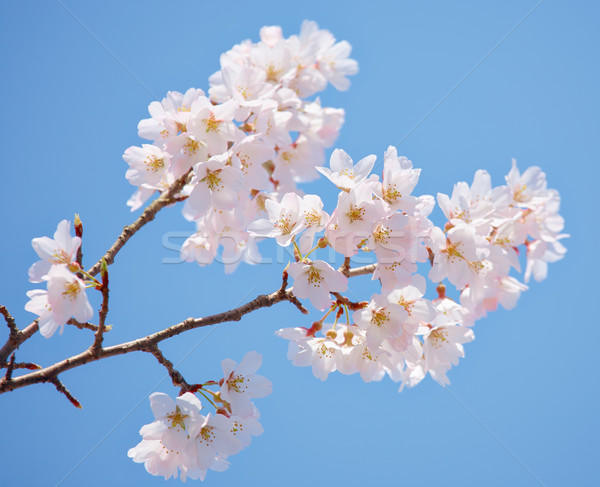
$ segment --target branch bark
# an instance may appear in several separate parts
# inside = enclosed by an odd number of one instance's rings
[[[368,265],[348,270],[347,277],[352,277],[362,275],[370,274],[374,272],[377,266],[377,264],[372,264]]]
[[[56,363],[48,367],[8,380],[0,378],[0,393],[6,392],[21,388],[32,384],[48,382],[56,384],[59,374],[91,362],[114,356],[121,355],[137,351],[151,351],[157,348],[157,344],[164,340],[190,330],[224,322],[239,321],[244,315],[261,308],[270,307],[282,301],[288,301],[295,304],[296,299],[290,289],[286,290],[281,288],[275,292],[267,295],[260,295],[253,300],[237,308],[217,314],[201,318],[189,318],[177,324],[155,333],[139,339],[108,347],[101,348],[96,355],[89,349],[79,354]]]
[[[133,223],[125,227],[117,239],[108,251],[86,272],[94,277],[100,271],[103,259],[108,265],[112,265],[116,256],[121,249],[133,235],[139,231],[143,226],[153,220],[158,212],[164,207],[175,203],[181,199],[176,196],[184,187],[192,170],[190,169],[187,173],[174,182],[172,186],[149,205],[145,209],[138,219]]]
[[[126,226],[113,244],[103,257],[90,268],[88,274],[94,276],[100,271],[103,259],[109,265],[113,263],[116,256],[121,249],[133,235],[139,231],[142,227],[154,219],[157,213],[163,208],[181,200],[178,195],[185,185],[191,172],[191,168],[187,173],[174,182],[172,186],[164,192],[146,208],[137,220],[130,225]],[[37,319],[20,331],[14,324],[14,330],[9,321],[10,314],[3,313],[6,308],[2,307],[0,313],[4,315],[11,330],[10,336],[4,345],[0,349],[0,364],[5,364],[8,358],[19,346],[33,335],[39,328]]]

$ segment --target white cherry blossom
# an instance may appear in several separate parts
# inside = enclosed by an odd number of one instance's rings
[[[300,233],[305,228],[304,223],[304,203],[298,194],[294,193],[286,193],[279,202],[270,199],[265,201],[265,208],[268,214],[269,219],[260,219],[255,221],[248,226],[248,231],[251,236],[276,238],[278,244],[284,247],[290,245],[294,236]]]
[[[247,353],[239,364],[230,359],[225,359],[222,363],[224,378],[223,383],[220,390],[222,398],[230,404],[232,413],[244,417],[250,417],[254,415],[254,407],[251,401],[252,398],[259,398],[268,395],[272,392],[272,384],[265,377],[256,374],[262,363],[262,359],[261,355],[253,351]]]
[[[355,165],[349,155],[344,151],[340,149],[335,149],[332,154],[330,160],[330,168],[324,167],[315,168],[341,190],[348,191],[352,189],[358,184],[366,179],[370,173],[376,160],[376,156],[370,155],[362,159]]]
[[[30,282],[37,283],[42,282],[43,276],[47,274],[52,265],[58,265],[63,264],[68,265],[74,262],[76,258],[78,250],[81,244],[81,239],[70,234],[71,223],[66,220],[62,220],[58,225],[53,238],[45,237],[33,238],[32,245],[40,260],[33,264],[28,271]]]
[[[294,293],[299,299],[308,298],[313,306],[319,310],[323,310],[330,306],[331,302],[330,292],[344,292],[347,288],[347,277],[340,272],[334,269],[324,261],[318,260],[312,261],[306,260],[301,262],[295,262],[290,265],[288,269],[288,273],[294,280]]]
[[[43,276],[43,280],[47,281],[47,290],[33,290],[26,292],[30,300],[25,306],[26,311],[39,315],[39,329],[41,334],[47,338],[51,337],[58,328],[62,334],[65,323],[72,317],[81,322],[87,322],[93,315],[93,310],[87,298],[85,283],[69,270],[65,264],[53,265],[47,274]]]

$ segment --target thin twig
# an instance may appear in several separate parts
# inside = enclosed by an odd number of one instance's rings
[[[163,208],[172,204],[178,201],[177,195],[182,189],[188,181],[188,177],[192,170],[191,168],[187,173],[182,176],[177,180],[171,186],[149,205],[135,222],[125,227],[122,232],[114,243],[101,259],[97,262],[86,272],[94,277],[100,271],[103,258],[108,265],[112,265],[117,254],[129,239],[146,224],[153,220],[158,212]]]
[[[57,377],[52,377],[47,382],[53,383],[58,391],[66,396],[66,397],[76,408],[82,409],[82,407],[78,400],[76,399],[64,385]]]
[[[88,274],[95,276],[100,270],[102,259],[105,259],[108,265],[113,263],[116,255],[129,239],[145,225],[154,219],[156,215],[161,209],[178,201],[177,195],[185,185],[188,179],[191,169],[187,173],[177,180],[168,190],[164,192],[148,206],[136,221],[130,225],[125,227],[117,239],[103,257],[90,268]],[[0,349],[0,364],[5,363],[12,352],[16,350],[19,346],[39,330],[38,319],[36,319],[24,329],[11,334],[8,340]]]
[[[2,314],[5,320],[10,332],[10,336],[18,336],[19,330],[14,319],[8,310],[5,306],[0,305],[0,314]]]
[[[374,272],[377,266],[377,264],[372,264],[368,265],[352,269],[349,269],[348,272],[347,277],[352,277],[362,275],[370,274]]]
[[[337,292],[330,292],[337,299],[338,303],[342,305],[346,305],[350,310],[354,311],[365,308],[369,303],[365,301],[359,302],[354,302],[343,296]]]
[[[0,350],[0,363],[6,363],[7,358],[25,341],[28,339],[39,329],[38,324],[39,319],[35,319],[32,323],[22,330],[19,330],[18,333],[11,333],[7,341]]]
[[[80,322],[73,318],[71,318],[66,324],[74,326],[80,329],[88,329],[95,332],[98,330],[98,326],[91,323],[85,322]],[[105,327],[105,332],[109,331],[110,327]]]
[[[351,262],[351,258],[349,257],[345,257],[342,266],[338,269],[344,276],[349,277],[350,266]]]
[[[103,336],[105,329],[105,322],[109,309],[108,303],[109,301],[109,281],[107,263],[103,259],[101,269],[102,286],[101,287],[102,298],[102,302],[99,314],[99,322],[93,343],[90,348],[90,350],[94,355],[98,356],[101,350],[102,350]]]
[[[39,365],[34,363],[26,362],[18,362],[11,365],[13,370],[19,369],[38,370],[42,369],[43,368]],[[8,364],[4,364],[0,365],[0,368],[8,368],[10,365],[10,361]]]
[[[309,312],[296,297],[293,293],[291,293],[292,288],[289,289],[290,293],[288,298],[287,299],[288,301],[297,307],[299,311],[303,314],[309,314]]]
[[[290,289],[284,291],[280,289],[275,292],[267,295],[260,295],[251,301],[237,308],[207,317],[199,318],[189,318],[177,324],[155,333],[139,339],[100,349],[99,353],[95,355],[89,350],[56,363],[43,369],[20,376],[9,381],[0,378],[0,394],[32,384],[51,381],[63,372],[97,360],[138,351],[145,351],[162,341],[190,330],[225,322],[239,321],[245,315],[255,310],[271,306],[282,301],[288,301],[296,305],[297,300],[293,295]],[[300,303],[300,309],[305,309]]]
[[[83,268],[82,262],[83,258],[83,250],[82,252],[83,244],[83,227],[82,222],[78,214],[75,214],[74,223],[74,227],[76,236],[80,238],[81,242],[77,252],[76,258],[76,262],[79,264],[80,268]]]
[[[166,368],[171,378],[173,385],[181,388],[181,393],[187,392],[191,390],[192,386],[185,380],[180,372],[175,369],[172,362],[167,359],[161,351],[156,344],[151,344],[147,349],[143,350],[150,353],[157,359],[158,362]]]
[[[8,382],[12,381],[12,373],[14,369],[15,361],[15,354],[14,352],[11,356],[10,360],[6,368],[7,368],[4,380]]]

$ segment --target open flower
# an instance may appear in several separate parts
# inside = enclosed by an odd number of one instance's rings
[[[313,262],[307,260],[302,262],[296,262],[291,264],[288,270],[288,274],[294,279],[294,285],[293,290],[295,295],[299,298],[308,298],[316,309],[323,310],[327,308],[331,303],[330,292],[344,292],[347,288],[347,277],[340,272],[333,269],[330,265],[323,261],[317,260]]]
[[[93,310],[89,302],[85,291],[86,287],[84,282],[67,269],[67,265],[53,265],[43,279],[47,281],[47,290],[33,290],[26,292],[31,301],[25,304],[25,309],[39,316],[39,330],[44,337],[49,338],[59,327],[61,333],[67,321],[72,317],[81,322],[87,322],[93,315]]]
[[[369,155],[362,159],[355,165],[349,155],[344,151],[340,149],[335,149],[332,154],[330,160],[330,168],[322,167],[315,168],[340,189],[346,191],[353,189],[356,185],[365,180],[369,175],[376,160],[376,155]]]
[[[70,234],[70,222],[66,220],[62,220],[58,225],[53,239],[46,236],[32,239],[32,245],[41,260],[33,264],[29,270],[29,277],[30,281],[35,283],[42,282],[43,276],[47,274],[52,265],[65,264],[67,265],[75,261],[77,252],[81,244],[81,240],[78,236],[72,237]]]
[[[248,227],[248,231],[251,236],[258,237],[267,237],[276,238],[277,243],[284,247],[290,245],[293,237],[305,229],[304,220],[304,202],[297,193],[286,193],[283,197],[280,203],[270,199],[265,201],[265,208],[268,214],[269,219],[259,219],[251,223]]]
[[[272,383],[263,376],[255,374],[262,364],[262,359],[261,355],[254,351],[247,353],[239,364],[230,359],[226,359],[222,362],[222,366],[224,374],[224,380],[221,386],[221,398],[230,404],[232,413],[244,417],[251,417],[254,413],[255,409],[251,399],[263,397],[269,395],[272,391]]]

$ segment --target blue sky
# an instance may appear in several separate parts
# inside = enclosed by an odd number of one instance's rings
[[[286,358],[286,343],[272,334],[277,328],[308,324],[288,303],[252,314],[240,322],[191,332],[164,345],[165,352],[185,375],[200,380],[218,376],[222,358],[240,360],[248,349],[264,354],[263,374],[274,382],[274,394],[257,402],[266,433],[235,458],[228,473],[209,472],[206,486],[254,485],[275,486],[392,484],[461,486],[598,485],[597,458],[599,429],[597,362],[600,335],[594,297],[597,281],[597,192],[600,83],[597,3],[544,1],[526,18],[537,2],[283,2],[261,1],[223,4],[195,1],[102,2],[4,1],[0,6],[0,54],[4,115],[0,121],[4,172],[0,208],[4,237],[0,243],[0,303],[9,307],[22,327],[33,319],[24,309],[28,268],[36,257],[29,243],[33,237],[52,234],[58,222],[79,212],[85,224],[84,262],[95,262],[134,217],[125,204],[131,192],[121,155],[128,146],[140,143],[135,129],[151,101],[170,90],[205,89],[223,51],[247,37],[257,41],[261,25],[281,24],[287,36],[297,32],[303,19],[311,19],[352,44],[361,69],[348,92],[323,92],[323,104],[346,109],[346,123],[336,144],[357,159],[373,152],[380,157],[391,143],[423,170],[417,194],[451,193],[453,182],[470,179],[478,168],[488,169],[495,184],[501,184],[514,156],[522,167],[537,164],[546,171],[550,186],[560,190],[569,239],[566,259],[550,267],[548,280],[533,284],[513,312],[500,311],[475,325],[476,340],[466,346],[466,358],[449,375],[452,385],[445,390],[430,379],[401,395],[392,381],[365,384],[358,378],[335,374],[322,384],[306,368],[293,368]],[[31,386],[0,397],[2,424],[0,455],[4,483],[13,486],[165,485],[127,458],[126,450],[137,443],[139,426],[152,420],[146,397],[154,390],[175,394],[175,389],[152,357],[134,354],[102,361],[65,374],[63,380],[85,407],[77,411],[49,385]],[[162,263],[176,255],[162,244],[165,233],[191,231],[177,209],[167,209],[124,249],[111,269],[110,344],[136,338],[189,317],[219,312],[277,288],[282,265],[241,266],[234,275],[224,275],[222,267]],[[47,341],[38,335],[22,346],[19,359],[48,364],[84,349],[91,340],[86,333],[71,328]],[[354,288],[358,293],[368,281],[358,279]]]

